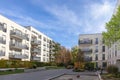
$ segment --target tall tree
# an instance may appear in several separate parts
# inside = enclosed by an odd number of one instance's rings
[[[105,39],[105,44],[107,45],[111,45],[112,44],[120,39],[120,5],[117,10],[116,14],[113,15],[111,19],[107,24],[106,22],[106,27],[105,27],[107,31],[102,33],[103,37],[104,41]]]
[[[77,60],[77,56],[79,51],[78,46],[74,46],[73,48],[72,46],[71,53],[72,57],[72,61],[73,63]]]
[[[74,67],[78,69],[81,68],[81,70],[84,66],[84,53],[80,50],[78,46],[74,46],[76,47],[73,47],[71,51],[72,55],[72,60],[74,64]]]

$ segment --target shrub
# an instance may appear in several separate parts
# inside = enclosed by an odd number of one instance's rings
[[[107,68],[107,72],[110,73],[118,73],[118,67],[117,67],[114,65],[109,65]]]
[[[88,70],[94,70],[94,66],[95,64],[91,62],[87,62],[86,64],[85,62],[85,69]]]
[[[69,65],[65,68],[70,69],[74,68],[73,67],[72,65]]]

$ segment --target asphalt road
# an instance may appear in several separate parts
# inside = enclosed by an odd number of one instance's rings
[[[26,73],[15,74],[5,75],[0,75],[0,80],[47,80],[54,77],[58,76],[65,73],[66,74],[93,74],[93,75],[96,73],[92,72],[88,72],[76,73],[71,71],[73,70],[65,69],[58,69],[54,70],[49,70],[41,71]]]

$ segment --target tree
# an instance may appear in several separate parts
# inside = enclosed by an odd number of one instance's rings
[[[73,64],[77,59],[77,55],[79,51],[78,46],[73,47],[71,50],[72,60]]]
[[[79,46],[74,46],[76,47],[73,47],[71,51],[72,55],[72,60],[75,65],[73,66],[78,69],[80,68],[80,69],[84,67],[84,53],[77,47]]]
[[[117,10],[116,14],[113,15],[111,19],[107,24],[106,22],[106,27],[105,27],[107,31],[102,33],[103,37],[104,41],[105,39],[105,44],[109,46],[110,45],[119,40],[120,38],[120,5]]]

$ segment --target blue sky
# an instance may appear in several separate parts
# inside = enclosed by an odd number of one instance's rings
[[[117,0],[1,0],[0,3],[0,14],[1,14],[6,17],[21,25],[26,26],[30,25],[34,27],[40,31],[47,35],[57,42],[58,42],[62,45],[68,48],[70,48],[78,44],[78,40],[79,34],[80,34],[99,33],[103,31],[105,31],[105,23],[109,21],[113,12],[114,11]]]

